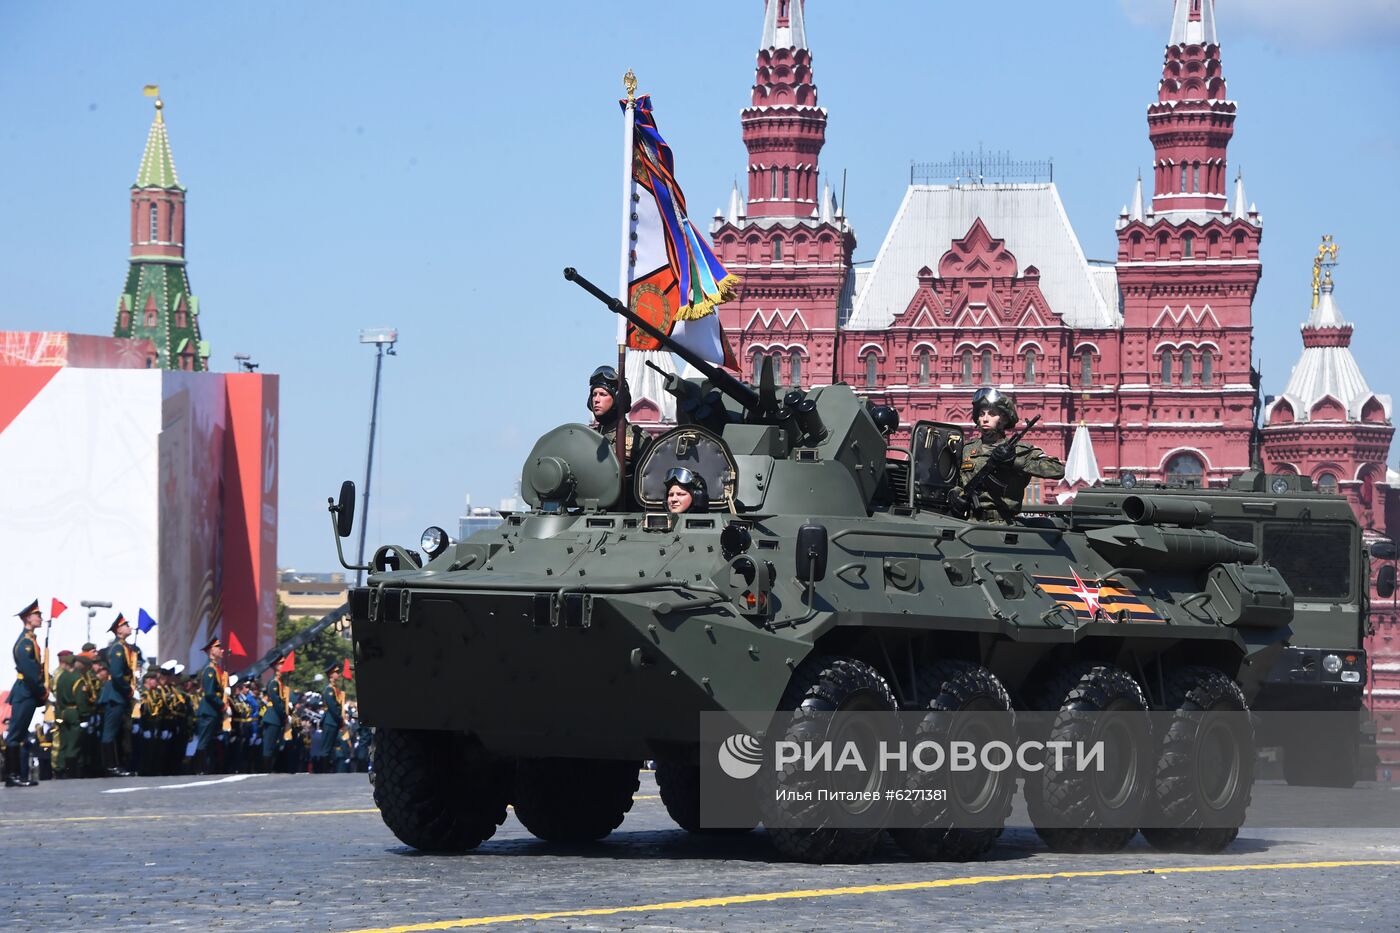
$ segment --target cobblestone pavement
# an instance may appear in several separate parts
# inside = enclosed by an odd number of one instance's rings
[[[1112,857],[1050,854],[1028,828],[1009,828],[992,859],[968,865],[913,862],[888,845],[864,866],[815,866],[777,862],[761,832],[728,840],[691,837],[673,827],[647,773],[632,810],[620,831],[594,847],[568,848],[536,842],[511,816],[493,839],[471,855],[423,856],[399,844],[377,816],[364,775],[138,779],[55,782],[30,790],[0,790],[0,909],[5,931],[73,931],[454,929],[471,926],[555,930],[699,930],[1030,929],[1400,929],[1400,833],[1393,829],[1247,829],[1228,851],[1211,857],[1157,853],[1140,841]],[[1400,803],[1400,793],[1372,787],[1374,793]]]

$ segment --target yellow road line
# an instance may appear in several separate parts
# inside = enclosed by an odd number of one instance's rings
[[[377,807],[363,809],[338,809],[295,811],[266,811],[223,813],[173,814],[105,815],[70,817],[60,817],[0,820],[0,827],[11,825],[55,823],[72,823],[133,820],[189,819],[223,818],[234,817],[279,817],[378,813]]]
[[[349,933],[416,933],[528,921],[605,916],[632,913],[645,913],[775,902],[803,899],[917,891],[945,888],[964,887],[1003,882],[1146,875],[1323,869],[1347,867],[1400,866],[1400,860],[1356,860],[1210,866],[1144,867],[1127,869],[1030,873],[960,877],[911,882],[755,893],[636,905],[497,915],[354,930]]]
[[[379,813],[378,808],[364,808],[291,811],[266,811],[223,813],[179,814],[102,815],[69,817],[30,818],[0,820],[0,826],[60,823],[76,823],[133,820],[232,818],[281,817]],[[634,801],[654,800],[659,799],[659,795],[635,795]]]

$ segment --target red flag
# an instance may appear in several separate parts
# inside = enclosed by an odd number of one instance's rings
[[[57,598],[52,599],[50,618],[58,618],[67,608],[67,606]]]
[[[343,662],[342,671],[342,677],[347,680],[353,680],[353,672],[350,661],[347,657]]]
[[[228,643],[229,651],[233,654],[246,657],[247,653],[239,641],[235,633],[231,631],[228,634]]]
[[[289,651],[287,655],[279,666],[279,671],[283,673],[289,673],[293,671],[295,667],[295,651]]]

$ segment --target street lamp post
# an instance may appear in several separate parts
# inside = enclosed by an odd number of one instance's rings
[[[93,620],[96,614],[96,608],[111,608],[113,604],[109,601],[83,600],[79,604],[88,610],[87,615],[88,617],[86,642],[91,643],[92,639],[91,629]]]
[[[367,458],[361,514],[361,524],[356,564],[363,566],[369,510],[371,478],[377,422],[377,414],[383,356],[396,355],[397,329],[378,328],[360,331],[360,344],[372,344],[376,346],[375,371],[373,387]],[[361,585],[363,578],[363,570],[356,570],[356,586]]]

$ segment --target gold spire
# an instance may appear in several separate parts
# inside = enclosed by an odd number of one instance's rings
[[[1329,284],[1331,280],[1331,268],[1337,264],[1338,245],[1332,235],[1323,235],[1321,243],[1318,248],[1313,264],[1312,283],[1312,308],[1316,310],[1320,299],[1320,290],[1323,277],[1323,269],[1326,268],[1326,276]]]

